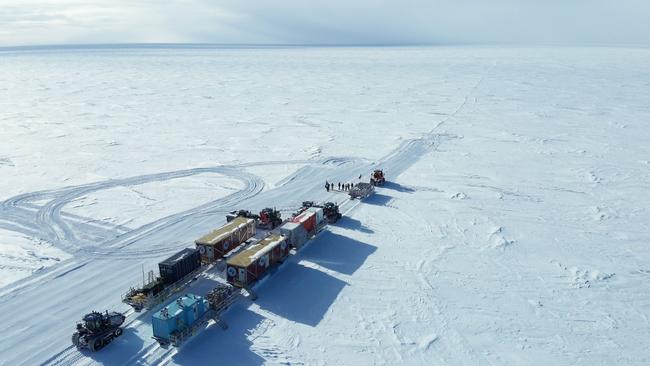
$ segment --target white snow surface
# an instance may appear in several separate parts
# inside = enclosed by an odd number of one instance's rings
[[[0,229],[0,288],[26,277],[49,266],[57,263],[70,257],[71,256],[52,245],[21,234],[16,232]]]
[[[398,48],[221,48],[190,46],[169,48],[75,49],[0,51],[0,270],[0,365],[168,365],[615,365],[647,365],[650,361],[650,228],[650,129],[650,50],[626,48],[494,48],[462,47]],[[225,222],[225,213],[236,208],[294,210],[304,200],[334,200],[343,204],[344,216],[257,285],[258,300],[242,299],[224,315],[228,331],[212,325],[178,349],[162,349],[151,337],[151,313],[136,314],[121,302],[120,295],[141,280],[141,273]],[[76,322],[89,310],[118,310],[128,314],[125,333],[99,353],[79,352],[69,344]],[[324,182],[356,182],[377,167],[385,169],[388,182],[363,202],[347,201],[344,194],[324,191]],[[194,281],[188,291],[204,295],[221,276],[218,268]]]
[[[194,176],[130,186],[120,186],[99,191],[80,197],[69,203],[65,208],[65,212],[120,226],[126,231],[130,227],[138,227],[150,222],[167,216],[179,211],[190,209],[208,201],[216,199],[238,190],[241,186],[239,181],[213,174],[198,174]]]

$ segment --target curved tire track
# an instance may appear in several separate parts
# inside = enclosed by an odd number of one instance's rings
[[[46,229],[47,237],[51,242],[58,243],[76,249],[83,246],[71,228],[61,217],[61,209],[73,200],[96,191],[122,186],[132,186],[147,183],[175,179],[205,173],[220,173],[224,175],[244,182],[245,186],[243,190],[226,197],[226,201],[230,199],[237,199],[252,191],[261,184],[261,179],[254,176],[232,168],[222,167],[211,167],[207,168],[198,168],[139,176],[98,182],[71,188],[64,194],[57,197],[37,211],[37,225]],[[204,210],[220,204],[219,199],[189,211]],[[179,214],[173,215],[162,220],[172,220],[179,216],[188,215],[188,211]],[[161,225],[160,220],[152,224]],[[143,228],[134,231],[142,231]]]
[[[255,162],[190,169],[109,180],[51,190],[46,190],[23,194],[7,199],[0,204],[0,227],[44,240],[66,251],[81,254],[85,257],[117,255],[106,247],[117,246],[121,248],[128,245],[119,245],[125,242],[133,242],[155,230],[160,230],[192,216],[208,215],[218,212],[220,207],[223,213],[235,207],[237,202],[250,198],[263,190],[264,183],[260,178],[241,169],[250,167],[293,164],[343,165],[360,160],[352,157],[329,157],[321,159]],[[102,230],[88,231],[92,225],[102,227],[101,223],[94,223],[92,219],[84,222],[80,218],[63,212],[64,207],[75,199],[97,191],[123,186],[130,186],[191,176],[205,173],[217,173],[242,181],[245,186],[238,192],[183,212],[168,216],[121,234],[117,238],[106,241],[92,242],[88,237],[99,237],[109,229],[104,224]],[[172,250],[168,247],[150,251],[126,252],[118,256],[129,258],[135,255],[153,255]],[[49,200],[44,206],[33,205],[34,201]],[[81,241],[80,236],[87,238]]]

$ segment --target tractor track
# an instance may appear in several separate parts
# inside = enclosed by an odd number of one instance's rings
[[[199,168],[119,179],[98,182],[74,188],[50,201],[37,212],[37,222],[40,227],[46,228],[47,239],[52,242],[68,243],[72,250],[77,249],[83,245],[76,236],[74,232],[61,216],[61,211],[64,206],[75,199],[93,192],[121,186],[130,186],[159,181],[163,181],[207,173],[219,173],[241,181],[246,185],[243,189],[222,199],[216,200],[188,211],[159,220],[154,224],[159,225],[168,219],[172,221],[177,217],[181,217],[195,211],[209,210],[220,205],[225,201],[240,199],[251,193],[259,192],[263,187],[262,180],[252,175],[236,169],[224,167],[213,167],[209,168]],[[143,228],[132,230],[138,232]],[[254,190],[260,185],[259,191]]]
[[[236,177],[233,173],[229,177],[239,179],[245,183],[245,187],[241,190],[227,196],[183,212],[171,215],[142,226],[101,244],[101,246],[79,248],[81,256],[97,257],[116,256],[129,257],[142,254],[148,255],[156,253],[156,250],[132,251],[128,251],[122,250],[130,245],[153,232],[159,231],[193,217],[198,217],[227,211],[235,206],[239,202],[250,198],[260,193],[264,187],[264,182],[257,177],[247,173],[241,172]],[[170,247],[158,249],[164,251],[170,249]]]
[[[218,207],[234,203],[238,200],[249,198],[253,194],[259,193],[264,188],[264,182],[259,178],[242,170],[249,167],[296,164],[343,165],[358,159],[346,157],[334,157],[318,160],[297,160],[256,162],[197,168],[102,181],[82,185],[22,194],[7,199],[0,203],[0,228],[20,233],[49,242],[66,251],[73,252],[93,245],[89,240],[79,240],[79,229],[87,236],[102,238],[106,230],[114,229],[120,232],[119,238],[135,235],[149,226],[162,224],[166,220],[172,221],[192,214],[204,215],[216,212]],[[241,181],[246,185],[243,189],[226,197],[205,204],[190,210],[164,218],[134,230],[61,212],[63,208],[75,199],[94,192],[122,186],[132,186],[159,181],[163,181],[206,173],[218,173]],[[93,232],[88,232],[89,225],[104,229]],[[36,201],[49,201],[41,207],[32,203]],[[88,250],[103,255],[107,251]],[[108,241],[108,243],[121,240],[116,238]],[[105,247],[106,242],[100,246]]]
[[[75,346],[71,345],[66,348],[40,364],[43,365],[49,365],[53,366],[58,365],[73,365],[77,363],[83,356],[76,348]]]

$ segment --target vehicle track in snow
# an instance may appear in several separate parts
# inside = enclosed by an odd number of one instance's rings
[[[60,244],[64,250],[72,251],[83,248],[87,244],[80,240],[61,215],[62,208],[73,200],[90,193],[121,186],[132,186],[159,181],[163,181],[207,173],[218,173],[228,177],[240,180],[244,185],[243,189],[221,199],[216,200],[187,211],[161,219],[130,232],[119,238],[117,242],[128,241],[131,236],[135,236],[153,226],[159,228],[169,222],[190,214],[194,212],[200,212],[213,209],[226,202],[238,200],[257,193],[263,188],[263,181],[257,177],[237,169],[225,167],[209,167],[146,175],[121,179],[117,179],[94,183],[76,187],[55,198],[42,207],[37,213],[37,222],[39,226],[46,229],[46,239],[51,242]],[[102,246],[111,245],[110,241]]]
[[[177,245],[144,250],[123,250],[129,245],[146,236],[194,217],[210,216],[216,213],[225,213],[238,207],[239,202],[249,199],[260,193],[264,188],[264,181],[258,177],[241,169],[247,167],[294,164],[330,164],[341,165],[354,160],[353,158],[328,158],[321,161],[307,160],[276,161],[243,163],[243,164],[191,169],[177,172],[156,174],[125,179],[119,182],[107,181],[92,187],[73,190],[62,198],[58,198],[44,206],[39,212],[48,212],[48,222],[52,222],[62,228],[70,236],[63,238],[57,238],[58,241],[66,241],[73,244],[73,250],[82,257],[98,257],[105,258],[110,256],[122,258],[132,258],[155,257],[163,253],[171,253],[177,251]],[[159,181],[172,179],[206,173],[218,173],[231,178],[240,180],[245,187],[234,193],[191,209],[162,218],[144,225],[97,245],[89,245],[79,242],[65,222],[61,217],[61,209],[71,201],[89,193],[118,186],[137,185],[154,181]]]
[[[120,232],[144,230],[145,227],[132,230],[96,220],[88,219],[62,212],[65,206],[74,200],[88,194],[107,189],[123,186],[132,186],[159,181],[163,181],[207,173],[216,173],[242,181],[244,185],[240,192],[236,192],[229,196],[207,203],[195,208],[157,221],[158,226],[162,220],[175,218],[189,214],[194,210],[197,214],[214,211],[214,207],[251,196],[251,188],[255,188],[255,192],[259,193],[264,186],[263,180],[242,170],[249,167],[294,164],[344,164],[355,159],[347,157],[336,157],[319,160],[299,160],[256,162],[210,167],[206,167],[144,175],[140,176],[109,180],[51,190],[47,190],[23,194],[12,197],[0,203],[0,227],[5,229],[22,233],[26,235],[47,241],[61,247],[65,250],[73,251],[88,244],[78,236],[97,236],[97,233],[78,232],[81,225],[90,225],[107,228],[117,228]],[[33,203],[37,201],[49,201],[41,206]]]
[[[114,179],[58,189],[23,194],[7,199],[0,204],[0,228],[14,231],[49,242],[62,249],[73,253],[79,250],[85,251],[89,254],[105,255],[107,251],[93,248],[93,241],[86,238],[94,238],[106,233],[109,228],[117,229],[119,237],[105,241],[95,241],[97,247],[103,247],[137,237],[148,230],[164,227],[166,222],[174,222],[192,215],[212,214],[219,206],[223,207],[259,193],[264,187],[264,182],[259,178],[242,170],[243,168],[261,166],[295,164],[343,164],[353,158],[329,158],[321,161],[313,160],[301,160],[254,162],[231,165],[198,168],[118,179]],[[245,185],[241,190],[230,195],[204,204],[186,211],[165,217],[132,230],[126,228],[61,212],[67,204],[82,196],[99,191],[117,187],[132,186],[159,181],[164,181],[206,173],[217,173],[240,181]],[[83,231],[89,226],[103,227],[104,231]],[[40,207],[33,202],[50,200],[44,205]],[[79,239],[80,235],[86,239]]]
[[[83,358],[83,354],[80,353],[75,347],[71,345],[60,352],[54,355],[50,358],[44,361],[41,365],[47,365],[51,366],[62,365],[74,365]]]
[[[257,195],[264,187],[264,182],[256,176],[242,171],[233,170],[227,173],[229,177],[238,179],[245,184],[243,189],[227,196],[179,213],[168,216],[144,225],[103,243],[99,246],[88,246],[80,248],[81,256],[99,256],[103,257],[114,255],[125,257],[131,257],[135,255],[148,255],[155,254],[161,250],[171,249],[170,248],[154,249],[135,251],[123,250],[128,246],[139,239],[148,235],[153,232],[159,231],[172,225],[183,221],[195,216],[209,215],[220,212],[225,212],[241,201]],[[221,170],[220,173],[224,173],[227,171]]]

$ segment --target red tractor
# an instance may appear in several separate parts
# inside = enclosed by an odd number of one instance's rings
[[[281,213],[277,210],[273,208],[265,208],[259,213],[258,227],[268,229],[270,230],[278,226],[282,223]]]
[[[383,170],[377,169],[371,174],[370,181],[370,183],[374,186],[381,186],[385,183],[385,179]]]

